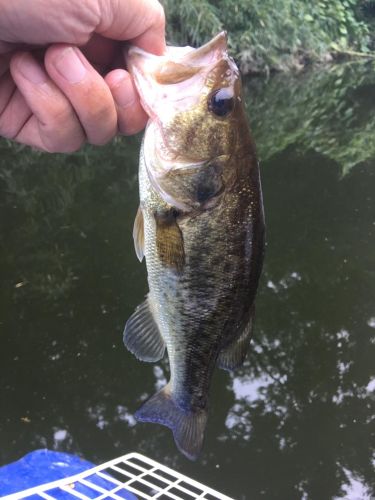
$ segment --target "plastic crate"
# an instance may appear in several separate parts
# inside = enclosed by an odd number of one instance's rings
[[[5,496],[0,497],[3,500],[29,499],[34,500],[42,498],[48,500],[100,500],[106,498],[118,500],[129,499],[130,491],[136,499],[161,500],[194,500],[198,499],[211,500],[234,500],[229,497],[216,491],[149,458],[137,453],[130,453],[75,475]]]

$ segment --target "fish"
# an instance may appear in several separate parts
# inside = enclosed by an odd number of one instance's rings
[[[259,167],[242,97],[240,72],[228,53],[227,34],[223,32],[201,47],[169,47],[161,57],[131,46],[127,55],[127,61],[143,106],[149,117],[141,147],[139,167],[140,204],[135,220],[133,234],[136,253],[141,262],[145,256],[148,277],[149,293],[125,324],[123,339],[125,347],[140,360],[153,363],[161,360],[167,350],[170,366],[170,379],[166,386],[146,401],[135,414],[136,421],[161,424],[171,429],[178,449],[189,459],[196,460],[201,453],[208,414],[210,382],[216,366],[231,372],[243,364],[252,336],[255,298],[262,267],[265,242],[265,224]]]

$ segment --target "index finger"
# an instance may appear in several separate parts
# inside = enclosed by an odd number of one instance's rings
[[[164,52],[166,47],[165,36],[165,16],[163,6],[156,0],[108,0],[108,6],[101,14],[101,20],[96,30],[96,32],[106,37],[118,40],[126,40],[143,49],[148,52],[160,55]]]

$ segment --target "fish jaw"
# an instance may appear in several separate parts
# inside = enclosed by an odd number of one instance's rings
[[[225,32],[221,32],[210,41],[201,47],[196,49],[189,46],[183,47],[177,47],[167,46],[165,53],[160,57],[133,46],[129,49],[127,55],[127,62],[130,73],[133,75],[142,105],[152,121],[163,115],[165,121],[168,121],[168,115],[173,115],[177,112],[194,106],[204,90],[205,77],[210,70],[218,61],[229,58],[227,51],[227,37]]]

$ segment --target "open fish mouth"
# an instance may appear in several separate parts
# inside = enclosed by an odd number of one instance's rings
[[[137,47],[132,46],[129,50],[127,56],[128,69],[133,76],[144,108],[152,120],[161,119],[165,121],[176,113],[193,107],[204,93],[206,78],[214,66],[223,60],[227,60],[232,71],[238,76],[238,70],[227,53],[227,37],[226,32],[222,31],[206,44],[196,49],[191,47],[167,47],[164,55],[158,56],[148,53]]]

